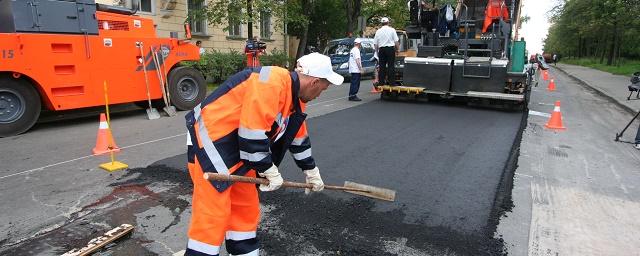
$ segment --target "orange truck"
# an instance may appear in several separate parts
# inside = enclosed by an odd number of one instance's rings
[[[163,101],[162,85],[157,73],[161,72],[167,79],[167,90],[173,105],[180,110],[191,109],[206,97],[206,83],[202,74],[194,68],[182,66],[181,62],[199,60],[199,48],[189,43],[190,31],[185,25],[186,39],[178,39],[178,32],[172,32],[170,38],[158,38],[152,20],[135,15],[135,10],[99,4],[91,0],[60,1],[52,0],[0,0],[0,137],[11,136],[25,132],[33,126],[38,119],[42,109],[57,111],[83,108],[104,105],[105,101],[103,84],[106,80],[109,87],[109,102],[114,104],[127,103],[146,104],[148,92],[155,105]],[[155,52],[160,64],[157,68],[152,57]],[[146,81],[143,68],[149,73]]]

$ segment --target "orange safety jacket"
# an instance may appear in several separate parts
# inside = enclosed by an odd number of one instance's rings
[[[489,1],[485,10],[485,20],[484,20],[482,32],[486,33],[489,28],[493,22],[493,21],[498,20],[502,17],[504,21],[509,21],[509,11],[506,5],[503,0],[489,0]]]
[[[186,125],[189,133],[188,162],[195,163],[196,157],[203,171],[239,175],[245,175],[249,170],[253,169],[260,173],[265,171],[274,164],[279,166],[288,148],[298,166],[303,170],[315,169],[315,162],[311,153],[311,146],[306,127],[304,110],[305,104],[299,100],[298,93],[300,85],[297,73],[278,67],[265,66],[246,69],[232,76],[186,115]],[[220,192],[226,190],[232,183],[212,181],[213,186]]]

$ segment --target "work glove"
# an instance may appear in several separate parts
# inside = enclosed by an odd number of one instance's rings
[[[324,189],[324,184],[322,179],[320,175],[319,169],[316,167],[313,169],[309,170],[305,170],[304,172],[306,176],[306,183],[313,184],[313,188],[311,190],[315,192],[316,192],[320,191]],[[309,194],[310,190],[309,189],[305,189],[305,194]]]
[[[265,178],[269,181],[269,185],[260,184],[259,189],[262,191],[272,191],[276,190],[282,186],[284,180],[279,172],[277,166],[273,165],[263,173],[258,173],[259,176]]]

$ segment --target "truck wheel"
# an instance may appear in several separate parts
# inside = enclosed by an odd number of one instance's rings
[[[171,100],[177,109],[182,110],[191,110],[205,98],[206,94],[206,82],[202,74],[196,69],[188,67],[179,67],[172,70],[169,75],[169,91]]]
[[[31,84],[23,80],[18,80],[10,78],[0,78],[0,137],[7,137],[20,134],[31,128],[37,120],[41,111],[41,100],[39,94]]]

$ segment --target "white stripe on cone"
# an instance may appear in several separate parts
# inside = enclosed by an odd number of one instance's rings
[[[107,122],[100,122],[99,129],[108,129],[108,125]]]

